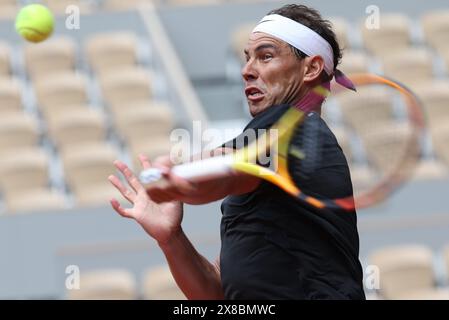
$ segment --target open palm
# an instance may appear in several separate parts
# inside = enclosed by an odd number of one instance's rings
[[[116,199],[111,199],[111,205],[121,216],[134,219],[141,225],[150,236],[160,243],[165,243],[181,229],[181,224],[183,216],[182,203],[178,201],[167,202],[158,204],[151,200],[143,186],[133,172],[129,169],[127,165],[120,161],[115,161],[114,165],[121,173],[125,178],[129,187],[124,186],[118,177],[114,175],[109,176],[108,180],[116,187],[126,200],[127,199],[133,206],[130,208],[123,208]],[[151,167],[149,160],[144,156],[139,157],[143,168],[146,169]]]

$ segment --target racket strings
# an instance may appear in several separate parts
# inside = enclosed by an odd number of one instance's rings
[[[391,88],[375,88],[379,86],[371,85],[374,89],[381,89],[384,93],[382,100],[371,96],[370,103],[372,108],[376,108],[376,106],[384,107],[388,113],[388,117],[381,118],[373,117],[368,120],[372,127],[364,130],[357,130],[363,144],[363,149],[367,160],[372,169],[376,171],[378,176],[385,176],[394,173],[408,175],[412,164],[416,162],[419,158],[420,142],[412,123],[408,116],[407,102],[404,96],[395,89]]]
[[[360,82],[366,81],[358,91],[358,96],[351,98],[347,92],[336,97],[344,120],[348,126],[352,139],[356,139],[357,145],[362,153],[355,158],[362,160],[357,163],[350,163],[352,179],[354,183],[354,192],[356,199],[365,201],[364,207],[373,202],[378,202],[387,197],[396,188],[414,175],[415,170],[423,154],[422,123],[422,113],[419,103],[410,91],[399,86],[395,83],[363,76]]]
[[[348,146],[342,148],[347,153],[348,149],[353,154],[346,157],[350,166],[353,183],[355,200],[361,208],[381,201],[387,197],[396,189],[412,176],[421,158],[423,145],[421,137],[423,122],[419,103],[408,90],[387,79],[370,75],[356,75],[354,79],[359,86],[357,93],[342,91],[334,95],[335,106],[340,110],[338,114],[341,118],[341,122],[334,121],[337,125],[342,123],[349,137]],[[295,132],[289,147],[287,156],[289,173],[296,186],[307,194],[303,187],[315,170],[322,166],[322,149],[319,132],[315,123],[308,116]],[[352,170],[354,167],[361,170]]]

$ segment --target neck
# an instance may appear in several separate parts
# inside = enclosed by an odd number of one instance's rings
[[[328,95],[330,91],[330,82],[327,82],[316,86],[311,89],[301,98],[300,98],[298,102],[294,104],[295,107],[307,113],[312,111],[321,114],[321,107],[323,103]]]

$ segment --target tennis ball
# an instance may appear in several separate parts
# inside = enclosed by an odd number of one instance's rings
[[[54,26],[54,19],[53,15],[50,10],[46,7],[40,4],[31,4],[22,8],[19,12],[16,18],[15,28],[18,33],[25,39],[31,42],[40,42],[45,40],[52,34]]]

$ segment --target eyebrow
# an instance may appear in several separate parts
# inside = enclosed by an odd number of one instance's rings
[[[256,52],[261,51],[265,49],[273,49],[277,51],[278,51],[278,47],[274,46],[276,45],[270,44],[262,44],[255,48],[257,49],[253,50]],[[245,56],[246,55],[248,55],[248,51],[246,48],[244,51]]]

